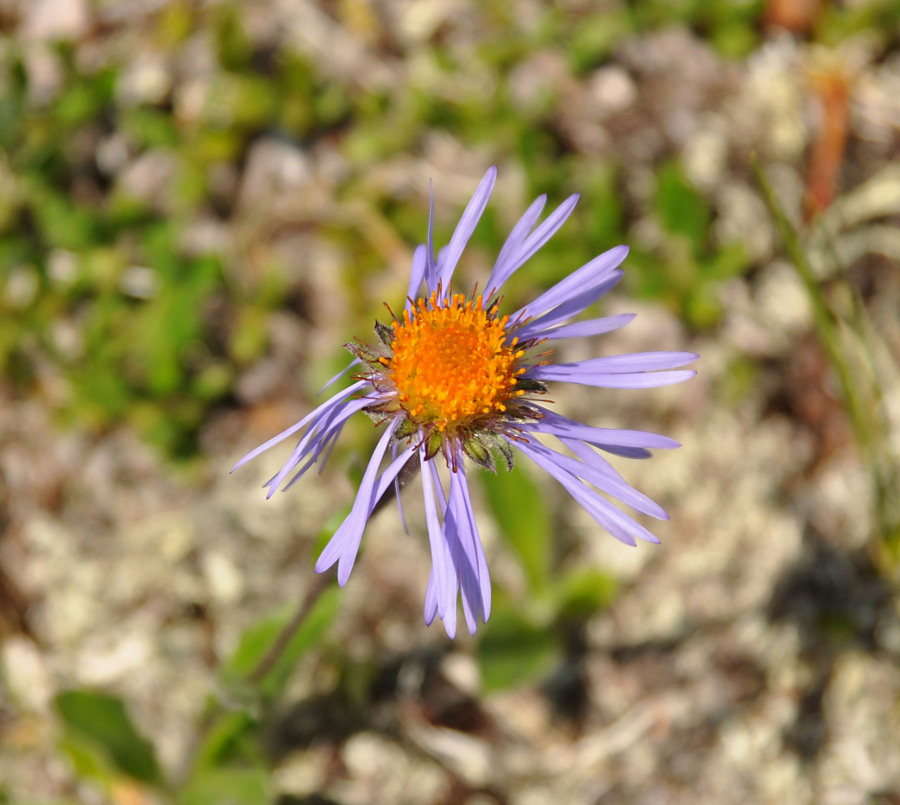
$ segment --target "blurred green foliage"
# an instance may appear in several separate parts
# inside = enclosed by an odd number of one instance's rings
[[[228,404],[236,375],[267,349],[266,314],[283,303],[289,290],[271,257],[251,276],[231,278],[233,257],[218,247],[189,246],[184,237],[198,216],[230,216],[232,203],[214,179],[223,165],[240,165],[254,139],[272,133],[293,142],[339,137],[341,153],[361,178],[376,163],[417,149],[424,131],[440,129],[467,143],[517,156],[532,192],[559,197],[577,186],[591,215],[578,215],[534,260],[528,280],[514,279],[512,295],[551,283],[612,243],[625,240],[626,219],[620,199],[621,166],[566,152],[554,122],[561,99],[551,95],[520,104],[511,95],[509,77],[516,65],[541,48],[570,43],[565,49],[574,77],[603,63],[620,37],[679,21],[713,34],[712,41],[752,41],[759,3],[663,3],[645,0],[579,19],[548,7],[536,28],[512,24],[506,4],[489,3],[484,18],[505,35],[483,40],[475,62],[460,63],[453,50],[436,47],[420,55],[433,71],[413,71],[405,91],[399,94],[339,79],[286,44],[269,53],[258,49],[248,32],[241,3],[220,3],[204,14],[189,3],[169,3],[153,20],[151,35],[163,54],[176,53],[201,26],[212,34],[216,60],[199,118],[180,119],[167,96],[150,102],[131,99],[121,86],[126,65],[113,59],[94,67],[84,62],[73,43],[60,43],[55,51],[60,70],[58,90],[46,101],[31,87],[24,52],[12,41],[4,53],[4,84],[0,99],[0,196],[0,268],[7,291],[0,299],[0,314],[8,324],[0,338],[0,372],[21,390],[39,391],[40,362],[50,360],[66,382],[51,397],[63,423],[100,431],[125,420],[172,457],[189,457],[196,451],[198,431],[213,406]],[[744,267],[739,253],[710,246],[708,207],[673,163],[660,167],[656,209],[672,241],[671,254],[638,255],[633,290],[646,297],[666,299],[698,327],[716,321],[715,282]],[[172,172],[139,196],[104,164],[103,149],[123,151],[131,162],[147,156],[146,169]],[[322,221],[321,233],[352,254],[356,280],[381,269],[381,259],[343,223]],[[364,193],[410,244],[422,237],[425,211],[406,202]],[[505,234],[490,210],[474,241],[494,252]],[[449,91],[456,76],[471,78],[487,70],[497,75],[491,91],[467,79],[464,92]],[[372,311],[359,283],[348,289],[351,305]],[[438,220],[437,240],[449,238],[451,222]],[[351,179],[341,194],[359,192],[361,180]]]
[[[112,782],[121,775],[147,784],[158,785],[163,781],[152,744],[138,732],[120,700],[106,693],[72,690],[58,695],[54,703],[63,726],[62,748],[70,758],[78,774],[102,782]]]

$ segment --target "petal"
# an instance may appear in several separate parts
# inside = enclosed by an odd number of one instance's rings
[[[438,614],[444,622],[445,627],[450,635],[450,623],[455,634],[456,606],[458,584],[456,575],[445,538],[435,499],[435,487],[440,485],[440,480],[433,475],[434,469],[425,458],[426,452],[424,445],[419,448],[426,514],[426,521],[431,551]],[[443,500],[442,508],[446,507]]]
[[[406,308],[409,309],[413,303],[410,300],[417,298],[419,289],[425,276],[426,266],[427,261],[426,257],[427,247],[424,245],[419,245],[415,250],[412,261],[410,279],[407,292],[407,297]]]
[[[503,284],[512,272],[507,272],[506,267],[514,253],[519,250],[540,215],[546,202],[546,195],[541,195],[532,203],[513,228],[500,251],[489,279],[486,285],[485,304]]]
[[[655,387],[679,383],[692,377],[697,373],[693,370],[683,370],[652,372],[637,372],[633,373],[617,372],[605,373],[582,370],[577,364],[563,365],[539,366],[528,370],[524,376],[529,379],[566,382],[605,388],[629,388],[634,389]]]
[[[339,409],[333,410],[328,417],[318,422],[309,429],[279,472],[263,485],[269,488],[269,498],[288,475],[306,455],[312,454],[307,462],[284,486],[284,491],[290,488],[319,458],[327,448],[330,453],[330,448],[339,436],[348,419],[372,403],[370,399],[361,399],[348,401]]]
[[[526,238],[519,248],[512,250],[500,272],[495,268],[487,287],[491,289],[498,288],[520,267],[542,247],[565,222],[577,204],[579,197],[577,193],[567,199],[530,235]]]
[[[335,433],[340,431],[349,417],[371,404],[372,400],[363,398],[346,401],[339,406],[325,412],[312,423],[278,472],[263,485],[268,488],[267,499],[271,497],[285,479],[305,457],[313,453],[310,464],[319,456],[323,447]]]
[[[620,314],[616,315],[586,320],[544,331],[540,336],[548,340],[585,337],[603,334],[622,328],[633,320],[636,314]]]
[[[362,380],[355,383],[327,400],[311,412],[307,416],[284,431],[251,451],[238,461],[229,472],[233,472],[249,461],[295,433],[313,420],[322,418],[325,413],[336,407],[353,394],[367,386],[367,381]]]
[[[404,533],[409,534],[409,532],[406,521],[401,495],[401,488],[398,475],[393,481],[396,503],[399,517]],[[397,456],[397,446],[395,443],[392,447],[392,460],[396,460]]]
[[[681,446],[679,442],[668,437],[646,431],[605,428],[587,425],[554,412],[539,405],[535,405],[542,418],[533,423],[527,423],[522,427],[544,433],[578,439],[599,446],[619,446],[664,449],[673,449]]]
[[[478,222],[486,206],[494,185],[497,173],[496,166],[492,166],[486,173],[465,210],[447,247],[446,253],[440,267],[439,281],[444,295],[448,294],[453,274],[460,257]]]
[[[319,390],[315,396],[320,396],[323,392],[338,380],[348,373],[352,368],[354,366],[361,363],[360,359],[354,358],[349,365],[329,379]]]
[[[538,318],[526,322],[515,332],[521,340],[546,337],[548,329],[562,323],[576,315],[601,298],[619,282],[624,275],[622,270],[613,270],[596,284],[559,305],[550,312]]]
[[[425,278],[427,287],[430,292],[436,290],[437,278],[437,271],[435,259],[433,232],[434,216],[434,203],[433,182],[429,179],[429,215],[426,242],[426,261]]]
[[[658,543],[659,541],[651,532],[611,504],[595,491],[561,465],[559,459],[567,458],[534,441],[516,442],[513,445],[558,481],[595,520],[613,536],[628,545],[636,546],[635,536],[647,541]]]
[[[698,355],[690,352],[664,351],[631,353],[595,358],[572,363],[554,364],[558,367],[572,367],[590,373],[610,374],[643,372],[677,368],[697,360]]]
[[[338,582],[342,586],[346,583],[356,558],[364,528],[376,502],[389,486],[405,464],[411,451],[405,449],[380,476],[378,472],[394,430],[399,422],[397,418],[389,424],[374,450],[366,469],[351,510],[318,558],[315,571],[322,573],[338,561]]]
[[[424,605],[424,620],[426,625],[430,626],[437,615],[437,589],[433,567],[430,573],[426,593]]]
[[[669,520],[668,516],[664,509],[647,496],[632,487],[613,469],[609,463],[592,448],[580,441],[568,439],[560,440],[580,458],[576,459],[559,454],[558,465],[595,486],[602,491],[638,511],[660,520]]]
[[[512,321],[520,317],[536,316],[547,311],[583,292],[588,287],[593,287],[610,272],[623,262],[629,251],[627,246],[617,246],[598,256],[569,275],[511,316]]]
[[[444,527],[445,536],[455,566],[461,594],[464,612],[470,633],[475,634],[478,618],[485,622],[490,612],[490,584],[486,562],[472,511],[470,494],[463,466],[459,464],[457,472],[451,473],[449,501]]]

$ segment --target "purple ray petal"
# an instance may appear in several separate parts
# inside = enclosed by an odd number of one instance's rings
[[[470,633],[475,634],[478,618],[486,620],[489,604],[485,606],[483,591],[485,586],[483,577],[487,572],[486,562],[477,532],[472,531],[472,520],[469,515],[471,508],[470,497],[466,478],[461,464],[457,472],[451,473],[450,482],[449,503],[444,525],[444,533],[457,573],[465,617]]]
[[[635,536],[647,541],[658,543],[658,539],[647,529],[619,510],[594,490],[559,464],[557,459],[562,456],[534,441],[528,442],[515,442],[514,446],[526,455],[563,485],[566,490],[571,494],[588,513],[613,536],[628,545],[636,545]]]
[[[364,528],[377,500],[390,485],[408,458],[410,451],[406,449],[380,476],[378,472],[394,430],[399,423],[399,419],[395,419],[388,426],[375,448],[368,464],[350,512],[341,524],[318,558],[315,571],[322,573],[338,561],[338,581],[340,586],[344,586],[355,562]]]
[[[580,441],[562,438],[562,442],[580,458],[576,459],[560,454],[557,464],[635,510],[661,520],[668,520],[669,516],[663,508],[649,497],[630,486],[614,471],[609,463],[592,448]]]
[[[661,449],[672,449],[682,446],[677,441],[665,436],[646,431],[623,429],[614,429],[590,426],[561,415],[539,405],[533,406],[543,415],[541,419],[531,423],[526,423],[523,427],[543,433],[577,439],[599,446],[614,446]]]
[[[445,295],[448,293],[453,274],[459,259],[479,220],[486,206],[495,182],[497,173],[496,166],[492,166],[486,173],[462,215],[447,247],[447,251],[440,266],[439,282]]]
[[[326,444],[335,426],[340,430],[347,419],[355,413],[370,405],[372,401],[366,398],[346,401],[328,411],[324,411],[307,430],[277,474],[263,486],[268,487],[267,499],[271,497],[288,475],[294,470],[297,465],[310,451],[314,451],[313,461],[321,452],[323,440]]]
[[[591,374],[597,373],[606,374],[645,372],[677,368],[697,360],[698,356],[694,353],[688,352],[666,351],[656,351],[652,352],[630,353],[596,358],[570,363],[554,364],[558,367],[576,368],[580,371]]]
[[[327,410],[339,405],[344,400],[363,388],[367,385],[367,381],[362,380],[355,383],[327,400],[298,422],[248,453],[233,466],[230,472],[233,472],[246,463],[298,431],[310,422],[323,414]]]
[[[579,294],[585,291],[585,287],[593,287],[605,278],[606,274],[612,271],[622,263],[628,254],[628,246],[617,246],[596,257],[543,293],[511,316],[514,321],[521,317],[533,317],[546,312]]]
[[[510,252],[501,270],[495,269],[488,283],[488,289],[499,289],[506,280],[541,248],[565,222],[577,204],[579,197],[577,193],[567,199],[530,235],[522,243],[520,247]]]
[[[489,572],[475,516],[464,468],[461,462],[459,470],[465,483],[464,488],[464,493],[461,497],[469,523],[468,532],[472,541],[472,550],[477,558],[478,577],[481,589],[481,596],[483,619],[485,623],[490,616],[492,601],[491,585]]]
[[[550,312],[538,318],[524,323],[515,333],[521,340],[544,337],[548,329],[564,322],[576,315],[601,298],[620,281],[624,274],[622,270],[613,270],[597,284],[580,293],[559,305]]]
[[[616,315],[586,320],[548,330],[542,332],[540,336],[548,340],[586,337],[604,334],[622,328],[633,320],[636,314],[619,314]]]
[[[437,615],[437,589],[433,567],[429,573],[429,577],[424,604],[424,620],[426,625],[430,626]]]
[[[442,526],[435,499],[435,487],[440,485],[440,481],[436,484],[432,472],[433,468],[425,458],[425,445],[420,448],[419,456],[422,467],[422,477],[426,514],[426,521],[431,551],[435,582],[438,613],[447,628],[449,620],[453,619],[455,626],[456,600],[458,585],[456,575],[443,534]]]
[[[416,299],[423,280],[425,276],[427,260],[426,257],[427,247],[420,244],[415,250],[412,261],[410,278],[407,293],[406,309],[410,309],[413,304],[409,301]]]
[[[675,384],[688,379],[697,373],[693,370],[682,370],[651,372],[623,373],[594,373],[581,370],[575,365],[553,365],[533,367],[524,376],[529,379],[566,382],[597,387],[631,389],[648,388]]]
[[[329,417],[321,420],[309,429],[279,472],[264,485],[270,488],[270,496],[282,483],[287,476],[306,455],[312,454],[307,462],[284,486],[284,492],[288,489],[313,465],[340,434],[347,420],[356,413],[371,404],[371,400],[363,399],[346,401],[339,409],[332,411]]]
[[[510,274],[505,270],[511,256],[520,249],[526,238],[540,215],[546,202],[546,195],[540,195],[530,206],[512,229],[497,258],[491,275],[485,287],[487,289],[484,300],[486,305],[496,291],[500,289]]]
[[[434,216],[434,201],[433,182],[429,179],[429,215],[426,242],[426,261],[425,278],[427,287],[429,292],[436,290],[437,278],[437,270],[435,258],[433,232]]]

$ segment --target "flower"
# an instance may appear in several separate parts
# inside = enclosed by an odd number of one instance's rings
[[[400,488],[414,469],[421,472],[432,566],[423,608],[427,625],[439,615],[450,638],[455,636],[459,596],[470,633],[491,614],[491,583],[469,492],[465,457],[492,471],[498,458],[511,469],[516,450],[551,475],[612,536],[632,546],[636,538],[658,542],[651,532],[611,503],[602,493],[654,518],[669,519],[663,508],[626,483],[599,451],[632,458],[649,457],[649,448],[676,448],[679,442],[654,433],[589,426],[553,412],[539,402],[556,381],[611,388],[644,388],[678,383],[696,374],[682,367],[698,358],[690,352],[650,352],[608,356],[555,364],[548,343],[614,331],[632,320],[633,314],[569,321],[609,291],[620,279],[628,247],[618,246],[593,259],[513,314],[501,315],[499,293],[505,281],[548,241],[570,215],[579,197],[573,195],[536,227],[547,197],[539,197],[515,225],[500,252],[484,292],[469,296],[452,292],[454,269],[488,201],[497,175],[494,167],[483,177],[446,247],[434,258],[432,201],[426,242],[415,250],[405,310],[388,324],[376,323],[377,346],[356,342],[346,345],[355,358],[353,382],[285,431],[248,453],[231,471],[303,429],[303,435],[282,468],[266,484],[269,498],[282,484],[286,490],[319,460],[324,460],[349,418],[360,411],[368,414],[384,429],[364,472],[352,509],[319,556],[315,569],[320,573],[337,564],[338,583],[343,587],[351,573],[367,521],[393,487],[400,505]],[[548,448],[535,436],[554,436],[572,455]]]

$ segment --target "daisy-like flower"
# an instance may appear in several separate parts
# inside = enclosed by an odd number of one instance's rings
[[[461,255],[486,205],[497,176],[492,167],[483,178],[446,246],[434,257],[432,201],[426,242],[415,250],[405,309],[387,323],[375,323],[376,344],[351,343],[353,382],[285,431],[248,453],[233,470],[292,435],[304,431],[288,460],[266,484],[269,498],[280,487],[287,489],[318,461],[324,461],[349,418],[365,411],[383,430],[367,466],[352,508],[319,557],[315,569],[322,573],[337,564],[338,583],[344,586],[354,565],[366,522],[393,487],[400,504],[400,486],[420,469],[432,564],[423,610],[427,624],[440,617],[449,636],[455,636],[459,596],[470,633],[491,614],[491,583],[470,496],[466,459],[494,471],[496,459],[511,468],[517,451],[556,479],[598,524],[620,541],[633,546],[636,538],[658,543],[650,531],[610,502],[607,496],[651,517],[668,520],[665,510],[626,482],[600,452],[632,458],[648,458],[650,448],[678,448],[678,442],[655,433],[588,426],[552,411],[541,403],[551,383],[562,382],[609,388],[645,388],[678,383],[696,374],[682,367],[698,358],[690,352],[652,352],[607,356],[569,363],[553,363],[552,343],[618,330],[634,317],[629,314],[570,321],[617,284],[628,249],[621,245],[597,256],[516,312],[500,313],[501,286],[559,230],[577,203],[577,194],[569,198],[536,227],[547,197],[539,197],[515,225],[498,256],[484,293],[462,294],[452,292],[453,275]],[[539,435],[554,437],[568,452],[553,450],[537,439]]]

